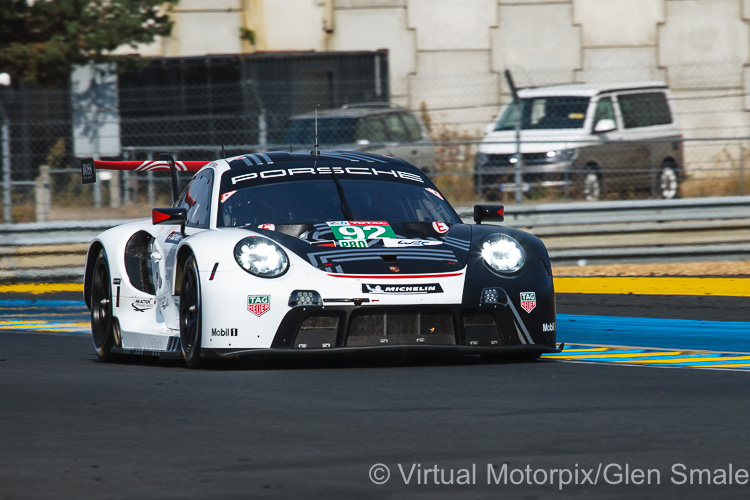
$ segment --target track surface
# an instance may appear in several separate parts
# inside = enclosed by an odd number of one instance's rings
[[[737,484],[737,469],[750,470],[749,373],[727,370],[672,369],[611,364],[545,361],[529,364],[484,365],[474,358],[414,359],[347,358],[340,360],[311,359],[301,365],[280,358],[250,365],[232,364],[206,371],[187,371],[179,361],[104,364],[95,360],[89,335],[22,333],[8,330],[0,333],[0,498],[185,498],[385,498],[552,497],[560,494],[559,473],[552,479],[551,468],[570,471],[572,484],[562,486],[562,494],[600,498],[646,497],[735,498],[748,496],[750,484]],[[648,297],[561,294],[558,298],[559,315],[610,315],[712,321],[748,321],[748,298]],[[384,485],[374,485],[367,474],[378,462],[390,468],[390,480]],[[636,469],[643,469],[652,484],[625,484],[625,467],[631,483],[640,479]],[[468,485],[435,484],[452,478],[468,478]],[[54,300],[79,300],[81,296],[51,295]],[[733,485],[705,484],[726,481],[730,466]],[[502,481],[504,463],[509,475]]]

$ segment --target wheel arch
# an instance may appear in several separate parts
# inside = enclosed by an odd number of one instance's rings
[[[195,255],[195,253],[191,247],[186,244],[178,249],[178,251],[175,262],[174,277],[174,289],[173,291],[174,295],[179,295],[180,293],[184,267],[188,259],[191,255]]]
[[[87,254],[84,275],[84,288],[83,290],[84,300],[88,309],[91,310],[90,296],[94,270],[96,259],[101,251],[104,250],[104,246],[101,241],[95,240],[90,246]],[[105,259],[106,257],[106,250],[105,252]]]
[[[667,156],[662,159],[662,160],[660,164],[660,168],[664,168],[665,166],[669,166],[674,167],[677,171],[678,173],[681,172],[682,168],[677,160],[677,159],[672,156]]]

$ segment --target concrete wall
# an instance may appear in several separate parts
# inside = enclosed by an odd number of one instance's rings
[[[750,0],[181,0],[174,14],[176,25],[173,36],[142,50],[147,55],[197,55],[209,53],[298,50],[362,50],[389,49],[393,101],[415,109],[426,108],[434,125],[477,137],[509,97],[502,71],[510,68],[518,86],[573,82],[666,80],[674,91],[677,114],[688,137],[750,136]],[[241,26],[253,31],[255,44],[239,40]]]

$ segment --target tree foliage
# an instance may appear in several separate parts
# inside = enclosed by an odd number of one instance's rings
[[[42,84],[52,84],[68,80],[71,66],[89,63],[123,62],[124,57],[111,54],[116,48],[126,45],[135,48],[138,44],[151,43],[158,36],[168,36],[173,28],[167,13],[178,0],[167,1],[159,0],[2,0],[0,7],[0,72],[6,72],[17,78]]]

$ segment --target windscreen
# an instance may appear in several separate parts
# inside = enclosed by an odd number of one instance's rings
[[[583,128],[589,101],[589,97],[563,96],[544,96],[546,97],[525,98],[521,100],[521,128],[525,130],[532,129],[576,129]],[[514,103],[510,103],[502,114],[495,126],[494,131],[514,130],[516,126],[516,107]]]
[[[261,178],[262,172],[245,174],[246,178],[231,171],[225,173],[222,180],[217,227],[224,227],[269,224],[293,224],[351,220],[383,220],[391,223],[414,222],[434,222],[461,223],[460,219],[438,191],[417,174],[403,172],[408,178],[395,178],[391,175],[367,174],[367,168],[317,167],[320,172],[297,174],[298,181],[289,176]],[[270,171],[275,175],[295,169]],[[315,169],[296,169],[313,171]]]

